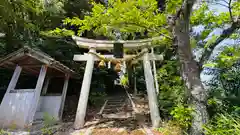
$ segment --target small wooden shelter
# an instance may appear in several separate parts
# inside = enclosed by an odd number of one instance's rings
[[[62,116],[66,94],[67,92],[69,77],[73,77],[76,75],[74,71],[57,61],[52,58],[48,55],[38,50],[29,48],[30,47],[25,47],[21,49],[8,55],[0,60],[0,67],[11,69],[15,69],[11,80],[9,84],[0,106],[0,127],[8,127],[13,126],[13,124],[19,128],[23,128],[32,124],[34,120],[43,119],[43,114],[47,113],[51,116],[53,116],[56,120],[60,120]],[[34,75],[38,77],[35,89],[16,89],[17,82],[21,73],[26,74]],[[63,89],[59,91],[59,95],[46,95],[51,77],[59,77],[64,79]]]

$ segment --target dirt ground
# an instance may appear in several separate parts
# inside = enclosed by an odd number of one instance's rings
[[[144,128],[139,125],[137,124],[139,123],[131,122],[128,120],[126,121],[121,121],[123,122],[118,121],[114,121],[96,122],[88,122],[84,128],[80,130],[75,130],[71,127],[73,127],[73,123],[67,123],[62,126],[54,135],[147,135],[145,134],[152,135],[164,135],[162,134],[149,128]]]
[[[150,121],[144,119],[145,123],[144,122],[145,128],[140,124],[138,120],[132,118],[128,119],[116,120],[103,120],[100,118],[99,120],[95,119],[96,114],[99,112],[100,108],[92,107],[88,107],[87,111],[86,122],[85,126],[83,129],[79,130],[75,130],[72,128],[75,117],[76,110],[72,109],[76,107],[76,103],[69,103],[66,108],[66,112],[63,126],[53,135],[147,135],[145,134],[152,135],[164,135],[160,133],[147,127],[150,127],[151,123]],[[142,119],[144,118],[136,118],[138,119]],[[74,110],[70,112],[69,110]],[[146,108],[143,109],[146,110]]]

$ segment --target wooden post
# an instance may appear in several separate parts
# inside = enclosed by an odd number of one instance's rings
[[[150,62],[148,53],[145,53],[143,56],[143,61],[144,71],[145,79],[147,90],[149,106],[150,110],[150,114],[152,122],[152,126],[155,128],[158,128],[160,125],[161,120],[159,111],[157,98],[156,91],[154,85],[154,81],[152,73],[151,64]],[[149,49],[145,48],[142,50],[146,51]]]
[[[22,70],[23,69],[19,66],[16,66],[14,73],[9,84],[5,95],[11,91],[9,90],[14,90],[16,86],[18,80],[21,72]]]
[[[63,88],[61,100],[61,104],[59,112],[59,118],[61,121],[62,117],[62,116],[64,108],[65,102],[67,91],[69,79],[69,75],[67,75],[66,74]]]
[[[134,95],[137,95],[137,85],[136,72],[136,67],[133,67],[134,72],[133,70],[134,74],[134,83],[133,81],[134,87]]]
[[[134,87],[133,74],[134,70],[133,72],[133,67],[131,63],[130,65],[129,61],[127,64],[126,62],[127,68],[128,82],[129,87],[131,91],[128,92],[134,93],[133,89],[134,91],[134,89],[133,85]]]
[[[159,94],[159,87],[157,77],[156,65],[155,60],[152,60],[153,65],[153,69],[155,82],[155,86],[157,94]],[[151,48],[151,52],[154,56],[154,48]]]
[[[109,60],[108,65],[108,69],[112,68],[111,67],[111,62]]]
[[[91,81],[92,77],[92,74],[94,66],[94,55],[90,54],[89,53],[89,57],[87,61],[87,62],[83,79],[81,91],[78,103],[78,107],[77,109],[76,116],[74,124],[74,128],[77,129],[79,129],[83,127],[85,122],[85,118],[87,107],[88,99],[90,88]],[[89,52],[96,52],[95,48],[90,48]]]
[[[1,124],[5,125],[3,124],[5,123],[9,123],[9,118],[5,117],[7,115],[2,115],[4,114],[8,114],[12,112],[7,112],[6,108],[5,110],[3,103],[4,104],[7,102],[9,102],[9,98],[8,95],[10,94],[8,94],[10,91],[15,89],[17,82],[19,78],[20,74],[22,70],[22,68],[21,67],[17,65],[14,72],[10,82],[7,89],[5,94],[2,100],[2,103],[0,105],[0,112],[1,112],[0,116]]]
[[[44,81],[47,71],[47,67],[46,65],[42,65],[39,75],[36,86],[33,100],[32,107],[29,112],[28,122],[31,123],[33,122],[34,116],[36,112],[40,97],[41,92],[43,85]]]
[[[47,77],[42,90],[42,95],[46,95],[48,88],[50,80],[50,77],[48,77],[48,79]]]

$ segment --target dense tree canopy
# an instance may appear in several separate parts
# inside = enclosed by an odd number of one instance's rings
[[[161,37],[161,39],[152,43],[160,45],[156,48],[157,53],[164,53],[164,61],[158,65],[158,78],[160,86],[160,95],[159,93],[160,109],[163,117],[167,119],[172,118],[186,128],[191,127],[190,133],[194,135],[200,135],[203,131],[202,126],[210,120],[215,118],[215,113],[225,113],[224,108],[229,112],[233,112],[232,104],[236,108],[240,107],[236,97],[239,97],[237,77],[239,73],[239,59],[240,55],[239,51],[240,27],[240,0],[210,0],[206,1],[184,0],[124,0],[108,0],[108,2],[101,1],[73,0],[53,0],[49,2],[40,0],[22,0],[18,1],[6,0],[0,0],[0,33],[5,33],[5,37],[0,37],[0,56],[3,56],[25,45],[39,48],[69,66],[78,70],[80,66],[77,66],[71,62],[73,54],[77,52],[84,52],[85,50],[78,49],[69,36],[74,35],[97,39],[105,39],[116,40],[117,33],[121,33],[122,40],[130,40],[157,37]],[[218,72],[212,72],[211,74],[215,75],[214,82],[209,85],[210,87],[209,93],[204,87],[200,77],[200,72],[211,69]],[[219,54],[213,53],[220,44],[229,39],[235,40],[234,44],[227,44]],[[222,12],[213,10],[213,5],[218,7]],[[210,134],[210,130],[216,130],[215,128],[206,129],[206,134]],[[188,117],[185,113],[191,113],[192,115]],[[223,117],[216,116],[218,120]],[[214,32],[219,29],[219,34]],[[212,109],[218,105],[220,107]],[[139,72],[135,74],[143,74]]]

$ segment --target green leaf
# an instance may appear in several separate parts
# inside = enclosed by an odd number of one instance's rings
[[[218,67],[218,63],[217,63],[211,62],[213,63],[207,63],[203,65],[204,69],[205,67],[212,68]]]
[[[215,42],[219,36],[215,35],[213,35],[207,42],[204,47],[204,48],[208,48],[211,44]]]

